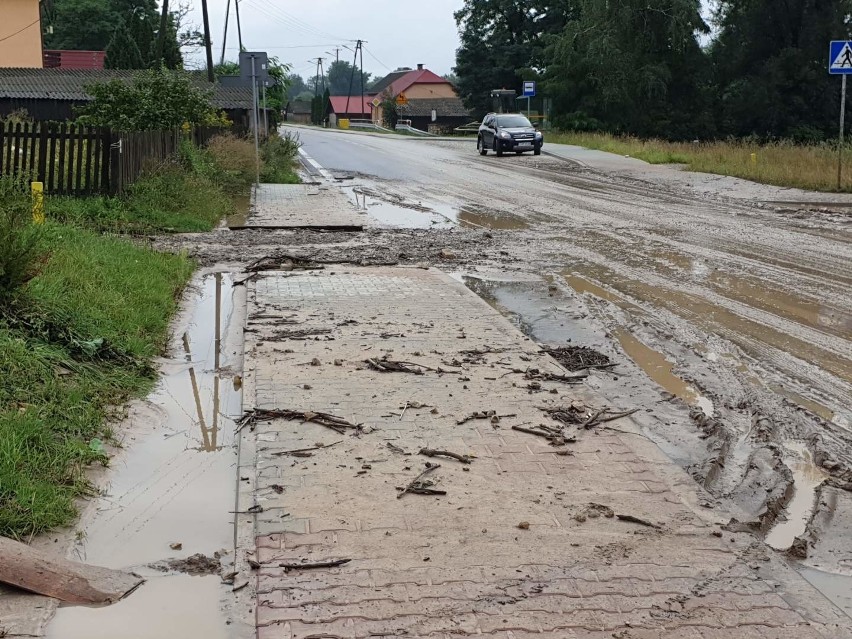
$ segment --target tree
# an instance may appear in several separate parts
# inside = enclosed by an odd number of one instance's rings
[[[160,61],[154,59],[155,43],[159,26],[159,16],[156,0],[54,0],[49,4],[43,4],[43,27],[47,28],[43,36],[46,48],[61,49],[106,51],[112,43],[112,62],[107,64],[112,68],[145,68],[158,66]],[[180,46],[191,45],[198,33],[181,25],[188,11],[187,5],[179,5],[169,16],[164,50],[163,63],[169,68],[180,68],[183,64]],[[132,39],[142,59],[138,62],[134,51],[128,52],[120,50],[122,45],[128,46]]]
[[[395,96],[391,95],[390,91],[386,91],[382,96],[382,101],[381,105],[382,111],[382,123],[384,127],[393,130],[395,130],[400,117],[399,108]]]
[[[288,101],[299,99],[301,95],[310,92],[303,78],[300,75],[291,73],[287,75],[288,89],[287,96]]]
[[[106,57],[105,64],[106,68],[115,69],[137,69],[144,68],[144,64],[143,57],[138,45],[126,23],[122,22],[116,29],[106,49]]]
[[[141,71],[128,83],[118,80],[90,85],[86,90],[94,99],[79,109],[79,124],[108,127],[118,130],[131,131],[174,129],[180,127],[185,123],[192,125],[214,124],[217,120],[217,115],[211,103],[211,91],[198,88],[187,73],[161,68]]]
[[[333,62],[329,67],[327,75],[327,81],[331,95],[336,96],[344,95],[349,95],[351,81],[351,95],[356,95],[360,96],[362,92],[360,67],[355,67],[353,76],[353,64],[342,60]],[[363,90],[365,93],[371,80],[371,73],[365,72],[363,76],[364,86]]]
[[[457,87],[460,95],[469,108],[481,115],[491,110],[490,92],[494,89],[515,89],[520,91],[522,81],[538,77],[525,77],[524,71],[537,75],[546,66],[545,51],[549,36],[558,34],[575,15],[575,0],[465,0],[464,6],[454,14],[460,33],[461,45],[457,52],[455,72],[458,78]]]
[[[710,50],[714,79],[718,86],[720,126],[724,133],[739,135],[757,134],[766,137],[789,137],[811,141],[835,134],[840,81],[827,75],[827,49],[829,40],[848,39],[852,34],[849,18],[852,13],[852,2],[848,0],[823,1],[819,0],[756,0],[744,1],[722,0],[715,15],[719,33]]]
[[[575,128],[597,128],[646,136],[681,138],[705,137],[713,134],[712,110],[708,98],[710,91],[706,76],[707,61],[695,35],[709,30],[700,15],[700,0],[579,0],[577,18],[568,23],[560,37],[552,40],[548,51],[551,61],[546,73],[545,90],[553,99],[558,124]]]

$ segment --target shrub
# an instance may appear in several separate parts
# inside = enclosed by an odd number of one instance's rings
[[[32,206],[30,197],[26,190],[26,184],[13,179],[0,177],[0,298],[7,298],[35,275],[37,262],[39,257],[39,229],[32,222]]]
[[[254,182],[256,174],[256,159],[254,145],[252,141],[229,134],[223,134],[212,138],[208,144],[206,151],[212,161],[217,173],[214,178],[226,192],[233,193],[243,191]]]
[[[266,140],[261,148],[262,167],[261,172],[261,181],[269,183],[298,183],[299,179],[294,170],[295,159],[300,145],[298,136],[288,134],[284,136],[272,135]]]

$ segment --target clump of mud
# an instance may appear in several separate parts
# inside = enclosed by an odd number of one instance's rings
[[[221,554],[217,552],[210,557],[200,553],[195,554],[183,559],[174,559],[150,565],[151,568],[165,572],[176,572],[194,576],[206,576],[219,574],[221,567]]]
[[[589,347],[577,346],[566,346],[568,347],[550,348],[544,350],[553,357],[563,366],[569,370],[574,371],[589,368],[602,368],[609,367],[613,365],[609,357]]]

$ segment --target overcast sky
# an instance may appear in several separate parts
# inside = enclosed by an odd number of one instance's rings
[[[293,71],[303,76],[314,75],[316,64],[308,61],[319,56],[326,58],[325,65],[334,60],[335,48],[344,45],[354,47],[354,40],[365,40],[364,70],[380,76],[402,66],[415,67],[419,62],[440,75],[449,73],[454,65],[458,36],[453,13],[463,5],[463,0],[429,0],[422,2],[405,0],[240,0],[240,13],[244,46],[249,50],[265,51],[292,65]],[[227,0],[208,0],[215,63],[220,59]],[[237,35],[233,0],[231,8],[226,57],[235,60],[238,52]],[[194,9],[191,19],[201,27],[201,0],[189,0]],[[197,52],[187,60],[189,66],[203,66],[203,52]],[[355,54],[343,48],[339,53],[341,59],[351,61]]]

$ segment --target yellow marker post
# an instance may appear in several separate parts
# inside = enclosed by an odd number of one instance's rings
[[[43,224],[45,220],[44,199],[44,190],[42,182],[32,182],[31,187],[33,214],[33,222],[36,224]]]
[[[751,165],[752,163],[753,165],[757,163],[757,154],[755,153],[751,153],[750,157],[751,161]]]

